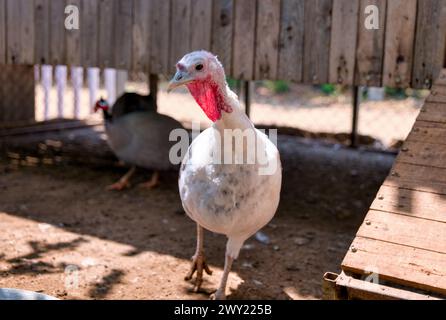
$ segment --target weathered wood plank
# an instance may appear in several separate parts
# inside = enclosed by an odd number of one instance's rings
[[[235,0],[234,34],[233,39],[233,61],[232,71],[233,77],[237,79],[252,80],[254,76],[254,64],[255,42],[256,9],[257,0]]]
[[[49,1],[50,9],[50,44],[49,42],[50,58],[49,63],[54,65],[61,64],[65,64],[66,55],[65,30],[64,22],[66,17],[64,10],[65,10],[65,1]]]
[[[446,195],[446,177],[445,179],[446,169],[421,166],[403,163],[397,163],[392,170],[393,173],[387,177],[383,184],[385,186],[396,188],[400,188],[419,191],[441,194]]]
[[[374,239],[425,250],[446,254],[446,226],[445,219],[446,211],[441,215],[436,215],[443,220],[432,220],[417,218],[412,211],[406,214],[397,214],[375,210],[371,209],[366,216],[366,219],[357,232],[357,236]],[[444,200],[442,208],[446,207]],[[426,195],[433,195],[428,193],[422,193]],[[422,200],[419,202],[427,203]],[[414,202],[413,206],[418,205]],[[408,201],[403,204],[407,205]]]
[[[435,292],[442,294],[446,294],[446,255],[441,253],[433,252],[376,240],[357,237],[352,244],[354,251],[350,250],[345,257],[342,263],[342,270],[362,274],[368,274],[373,271],[378,273],[380,279]]]
[[[99,68],[114,67],[115,65],[115,36],[116,38],[115,29],[114,16],[116,12],[115,6],[117,2],[114,0],[99,0],[99,31],[98,50]]]
[[[208,0],[191,0],[191,24],[190,28],[191,36],[190,43],[191,51],[202,50],[211,51],[211,39],[212,11],[212,1]]]
[[[65,33],[66,49],[66,55],[65,64],[73,66],[82,66],[82,54],[81,47],[82,43],[81,38],[81,31],[83,27],[81,27],[82,22],[81,15],[83,11],[82,4],[82,0],[66,0],[65,6],[72,5],[77,6],[79,10],[79,16],[80,14],[79,21],[79,29],[74,29],[70,30],[66,29]],[[63,16],[66,17],[66,14]]]
[[[385,34],[383,84],[392,87],[409,87],[412,79],[413,53],[415,33],[417,0],[392,0],[387,2],[387,13]]]
[[[441,168],[446,168],[446,148],[442,148],[435,144],[423,142],[418,142],[406,141],[404,144],[398,157],[398,161],[414,164],[427,166],[431,166]]]
[[[133,10],[134,0],[128,0],[124,1],[118,1],[115,5],[116,13],[114,17],[115,29],[115,43],[114,47],[115,57],[114,56],[115,62],[114,64],[116,68],[120,69],[129,70],[132,65],[132,31],[133,23],[132,25]]]
[[[82,2],[82,11],[81,15],[82,17],[81,38],[82,45],[81,46],[82,55],[81,62],[84,67],[95,67],[99,65],[98,58],[99,27],[99,17],[98,19],[99,12],[98,1],[84,0]]]
[[[385,185],[383,185],[378,192],[377,195],[370,208],[372,210],[377,210],[426,219],[444,222],[446,222],[446,212],[445,208],[446,204],[446,195],[437,193],[428,192],[415,190],[411,190],[402,188]],[[446,233],[446,225],[444,225],[442,230]],[[446,243],[442,245],[446,247]],[[389,220],[389,225],[392,220]],[[370,220],[367,216],[366,219]]]
[[[190,51],[190,42],[191,8],[191,4],[190,0],[172,0],[172,16],[171,23],[170,56],[170,60],[169,65],[174,66],[177,62],[177,61]]]
[[[435,79],[443,66],[444,60],[446,41],[445,33],[446,27],[446,3],[441,0],[424,0],[418,1],[417,10],[418,8],[417,16],[416,39],[415,43],[413,77],[412,84],[416,88],[427,88],[431,86],[433,79]]]
[[[382,75],[384,56],[384,45],[386,6],[386,0],[360,0],[360,11],[358,31],[358,40],[356,58],[356,81],[358,85],[375,86],[381,87],[382,82]],[[373,5],[377,7],[379,11],[378,20],[378,29],[368,29],[365,25],[366,20],[370,13],[366,14],[366,9],[369,5]]]
[[[0,64],[2,64],[6,62],[6,0],[0,0]]]
[[[277,78],[280,79],[289,80],[301,83],[303,75],[303,58],[304,54],[303,50],[304,46],[304,1],[282,0],[281,13],[279,50],[278,73]]]
[[[348,300],[424,300],[441,300],[440,298],[434,297],[428,294],[423,294],[402,289],[400,289],[377,283],[370,282],[366,280],[357,279],[351,276],[347,276],[343,271],[336,280],[336,286],[339,287],[345,288],[347,292]]]
[[[151,29],[151,22],[149,18],[151,15],[153,1],[141,0],[134,0],[133,13],[132,38],[132,70],[139,71],[148,72],[149,70],[151,39],[152,34]]]
[[[213,0],[212,34],[211,45],[213,53],[218,56],[225,69],[226,74],[231,74],[232,50],[233,14],[233,0]]]
[[[384,185],[393,186],[399,186],[403,188],[429,192],[435,192],[443,194],[446,186],[446,177],[444,168],[435,168],[427,166],[422,166],[396,161],[389,175],[385,180]],[[441,188],[437,188],[438,185]]]
[[[353,85],[354,83],[356,50],[359,10],[359,1],[343,0],[333,0],[333,11],[331,37],[329,72],[329,81],[332,83],[337,83],[347,85]]]
[[[268,0],[258,1],[257,18],[256,43],[255,48],[255,79],[269,79],[273,80],[277,78],[278,60],[279,32],[280,34],[280,14],[281,10],[280,5],[280,1]]]
[[[331,22],[332,0],[305,0],[305,22],[304,57],[304,63],[303,78],[304,82],[318,84],[328,82],[329,78],[330,41],[331,29]]]
[[[7,62],[17,64],[34,64],[34,2],[27,0],[7,0],[6,20],[7,24],[6,32],[7,40]]]
[[[0,73],[0,83],[2,84],[0,87],[0,121],[3,125],[25,123],[29,123],[34,121],[34,104],[35,94],[34,67],[27,65],[4,65]]]
[[[446,86],[436,85],[431,88],[431,94],[427,97],[426,101],[430,103],[442,103],[446,104]]]
[[[34,0],[35,8],[35,57],[34,59],[36,63],[43,64],[49,63],[50,59],[50,54],[49,50],[50,46],[50,16],[50,5],[49,0]]]
[[[443,103],[432,103],[426,102],[420,112],[420,113],[417,119],[417,120],[438,122],[445,123],[446,123],[446,111],[445,104]]]
[[[446,68],[441,70],[439,75],[435,81],[434,80],[434,85],[442,86],[446,86]],[[446,60],[446,57],[445,58]]]
[[[406,141],[417,142],[424,142],[436,144],[441,145],[446,145],[446,124],[435,122],[430,122],[418,120],[415,124],[407,138]]]
[[[154,1],[152,4],[152,15],[151,13],[152,29],[150,57],[150,69],[152,73],[167,74],[171,74],[175,71],[174,66],[169,64],[170,22],[170,0],[166,0],[164,1]]]

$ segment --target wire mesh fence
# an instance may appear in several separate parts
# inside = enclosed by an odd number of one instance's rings
[[[250,85],[251,98],[250,117],[256,125],[293,129],[296,134],[304,137],[329,139],[347,145],[351,143],[352,126],[354,117],[352,88],[332,85],[312,86],[294,84],[282,81],[257,81]],[[98,116],[93,114],[93,105],[99,97],[107,98],[111,104],[123,91],[132,91],[144,94],[148,94],[147,76],[141,73],[132,74],[114,69],[82,68],[77,67],[71,68],[64,66],[35,66],[36,88],[36,120],[40,121],[55,118],[67,118],[84,119]],[[369,88],[361,87],[359,91],[359,102],[357,123],[358,145],[381,149],[397,148],[410,131],[427,92],[414,90],[394,90],[387,88]],[[168,94],[165,90],[166,79],[160,83],[160,90],[158,94],[158,111],[170,115],[183,122],[200,121],[207,124],[205,116],[196,109],[195,102],[185,89]],[[244,101],[244,91],[241,83],[232,79],[228,79],[229,85],[239,94],[240,100]]]

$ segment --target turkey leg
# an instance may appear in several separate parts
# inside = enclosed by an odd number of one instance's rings
[[[129,180],[134,173],[136,169],[135,165],[134,167],[133,165],[128,172],[115,183],[112,184],[106,187],[107,190],[115,190],[120,191],[130,186]]]
[[[232,265],[234,259],[231,257],[226,253],[225,258],[225,264],[223,273],[220,284],[216,292],[212,295],[211,294],[211,299],[218,300],[225,300],[226,298],[225,292],[229,273],[231,269]]]
[[[154,171],[149,181],[145,182],[139,184],[138,187],[150,189],[155,188],[159,183],[159,173],[158,171]]]
[[[205,260],[206,260],[204,255],[203,248],[203,229],[197,222],[197,246],[196,251],[193,257],[192,256],[192,261],[191,268],[188,274],[186,275],[185,280],[189,280],[192,279],[193,274],[197,271],[196,281],[194,287],[194,291],[197,292],[200,290],[203,279],[203,269],[207,274],[211,275],[212,273]]]

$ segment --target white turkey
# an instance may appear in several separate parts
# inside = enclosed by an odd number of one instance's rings
[[[177,71],[169,85],[169,91],[181,85],[185,85],[209,119],[213,122],[212,126],[205,130],[193,140],[182,162],[179,179],[179,190],[183,206],[188,216],[197,223],[197,248],[192,260],[192,267],[185,280],[189,280],[197,270],[197,274],[194,289],[198,291],[202,283],[203,271],[211,274],[203,253],[203,227],[213,232],[226,235],[228,239],[226,249],[224,271],[219,286],[212,298],[223,300],[226,296],[226,284],[233,260],[237,258],[243,243],[271,220],[278,207],[281,185],[281,166],[279,153],[276,147],[265,134],[257,130],[241,108],[237,96],[231,91],[226,82],[224,70],[217,57],[207,51],[195,51],[184,56],[176,65]],[[236,142],[240,137],[240,132],[246,134],[241,145]],[[247,138],[251,134],[254,140]]]
[[[102,109],[108,144],[119,160],[131,166],[130,170],[118,181],[107,188],[111,190],[122,190],[130,185],[129,180],[134,173],[137,166],[155,171],[148,182],[140,184],[141,187],[152,188],[158,184],[159,175],[159,171],[174,169],[177,167],[169,161],[169,152],[174,142],[169,141],[169,135],[172,130],[179,128],[183,128],[181,124],[173,118],[160,114],[156,110],[156,105],[154,100],[151,95],[144,96],[134,93],[125,93],[118,98],[111,109],[106,101],[102,99],[97,102],[95,106],[95,111]]]

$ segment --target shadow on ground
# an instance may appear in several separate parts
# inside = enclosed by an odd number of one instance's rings
[[[114,166],[114,158],[108,154],[102,162],[94,161],[88,165],[74,164],[62,157],[67,154],[62,145],[54,156],[63,158],[43,165],[41,160],[31,166],[25,162],[28,151],[37,159],[50,158],[47,152],[39,155],[39,144],[60,140],[60,133],[38,140],[34,139],[32,152],[21,143],[12,144],[3,142],[3,159],[0,163],[0,205],[2,234],[0,248],[0,286],[18,287],[32,280],[30,287],[47,293],[69,298],[134,298],[138,299],[165,298],[206,298],[219,281],[218,272],[204,281],[204,295],[190,293],[191,284],[182,280],[189,267],[189,259],[195,249],[195,226],[182,210],[177,188],[177,172],[163,173],[161,186],[151,191],[133,188],[120,192],[107,192],[103,188],[118,178],[126,169]],[[263,244],[254,239],[249,239],[234,266],[235,274],[240,281],[233,286],[230,299],[255,299],[322,298],[321,282],[323,273],[327,271],[337,272],[343,257],[380,185],[388,173],[394,158],[390,155],[352,150],[333,145],[321,145],[307,140],[281,135],[278,142],[283,164],[283,181],[281,201],[277,214],[270,224],[261,231],[270,239],[270,244]],[[214,269],[222,270],[224,258],[225,240],[222,236],[205,233],[205,247],[209,262]],[[83,283],[78,291],[67,293],[59,281],[69,264],[79,267]],[[94,159],[105,149],[103,140],[97,138],[93,154],[82,154],[82,147],[77,152],[83,159]],[[142,181],[148,173],[142,172],[136,179]],[[81,140],[71,137],[79,146]],[[19,158],[9,157],[16,152]],[[42,231],[42,225],[49,229]]]

